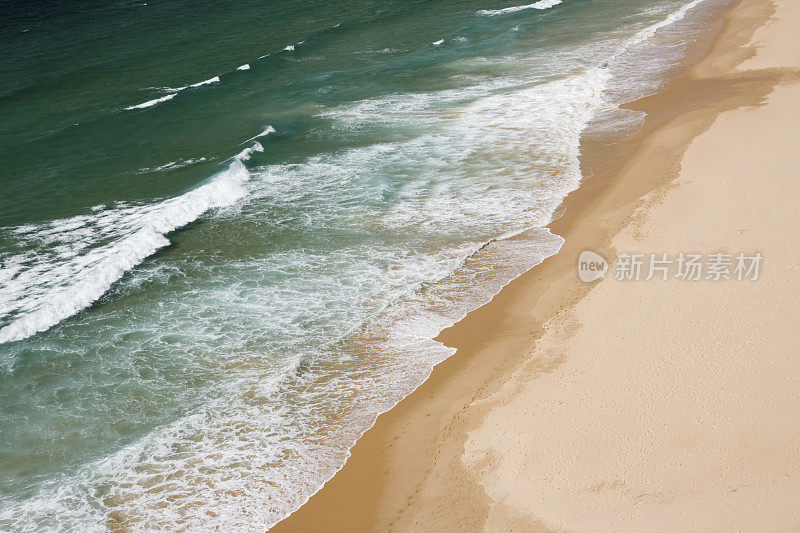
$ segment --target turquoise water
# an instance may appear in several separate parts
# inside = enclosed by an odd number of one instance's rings
[[[580,184],[579,146],[582,135],[625,136],[640,126],[642,116],[617,109],[619,103],[656,90],[668,66],[680,58],[687,40],[701,28],[716,0],[543,1],[532,4],[460,2],[151,1],[0,4],[0,303],[0,530],[96,530],[108,527],[247,530],[270,525],[295,509],[341,466],[353,441],[383,412],[419,385],[451,350],[430,340],[440,331],[492,297],[502,286],[559,249],[562,240],[545,229],[566,194]]]

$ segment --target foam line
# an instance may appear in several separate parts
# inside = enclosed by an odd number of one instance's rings
[[[189,86],[194,88],[205,85],[216,83],[218,83],[220,80],[219,76],[216,76],[202,81],[192,84]]]
[[[167,101],[175,97],[178,91],[172,93],[156,99],[150,100],[140,104],[131,106],[124,108],[127,110],[131,110],[148,108],[162,102]]]
[[[531,9],[543,10],[551,8],[563,2],[560,0],[540,0],[540,1],[530,4],[505,8],[496,10],[481,10],[477,12],[479,15],[490,16],[502,15],[515,12]]]

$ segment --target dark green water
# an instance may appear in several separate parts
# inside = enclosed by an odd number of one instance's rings
[[[632,132],[642,117],[616,109],[619,102],[653,91],[717,0],[547,1],[529,5],[483,2],[148,1],[0,2],[0,407],[0,530],[95,530],[117,524],[138,529],[258,529],[293,511],[341,466],[352,443],[383,412],[425,380],[432,366],[452,353],[429,339],[560,247],[562,240],[543,229],[566,194],[580,184],[580,136]]]

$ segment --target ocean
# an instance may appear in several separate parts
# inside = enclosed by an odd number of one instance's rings
[[[591,136],[621,140],[641,128],[643,115],[618,105],[656,91],[722,0],[542,0],[529,4],[509,1],[189,0],[21,1],[0,2],[0,412],[0,531],[98,531],[110,528],[248,531],[272,525],[296,509],[344,464],[351,446],[376,418],[416,388],[453,350],[433,340],[439,332],[492,298],[503,286],[560,249],[562,238],[547,231],[565,196],[584,180],[580,162],[580,142]]]

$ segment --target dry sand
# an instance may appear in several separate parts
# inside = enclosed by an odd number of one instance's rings
[[[646,131],[621,151],[632,154],[622,162],[586,158],[595,175],[566,200],[567,215],[551,227],[567,239],[562,251],[505,288],[494,300],[442,334],[439,340],[460,350],[436,368],[430,380],[379,420],[354,448],[348,464],[307,504],[274,531],[624,531],[800,531],[800,240],[796,237],[800,222],[800,87],[796,69],[800,64],[800,1],[742,0],[714,29],[714,41],[695,45],[692,53],[704,58],[676,76],[664,92],[631,105],[649,112]],[[618,281],[610,277],[590,285],[576,279],[577,256],[587,248],[613,259],[619,252],[759,252],[764,256],[759,281]]]

